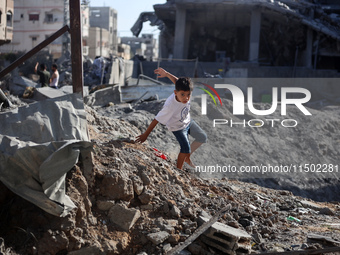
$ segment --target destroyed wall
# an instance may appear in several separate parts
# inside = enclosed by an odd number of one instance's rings
[[[309,68],[340,70],[338,65],[340,56],[339,45],[340,34],[339,17],[335,7],[319,8],[319,4],[313,4],[303,0],[297,2],[288,0],[280,1],[244,1],[240,3],[236,1],[195,1],[181,1],[177,0],[154,6],[156,14],[164,23],[165,27],[161,34],[160,45],[163,59],[172,56],[176,58],[190,59],[198,57],[199,61],[213,62],[225,58],[232,62],[247,61],[252,61],[264,66],[303,66]],[[259,17],[253,16],[253,12],[260,12]]]

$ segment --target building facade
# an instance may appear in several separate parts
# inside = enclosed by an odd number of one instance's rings
[[[95,27],[104,29],[108,31],[109,32],[108,37],[109,44],[110,54],[117,55],[118,49],[117,28],[117,11],[114,9],[110,7],[90,7],[90,26],[91,28]],[[94,46],[89,46],[92,47]]]
[[[13,37],[13,23],[14,5],[13,0],[4,0],[0,1],[0,45],[11,42]],[[1,53],[1,48],[0,51]]]
[[[90,14],[89,10],[89,6],[86,4],[81,6],[81,11],[82,25],[82,29],[83,47],[83,54],[84,56],[88,56],[89,54],[89,44],[90,22],[90,18],[89,14]]]
[[[0,52],[5,53],[13,52],[14,53],[22,51],[23,52],[27,52],[42,42],[58,30],[63,27],[65,22],[64,16],[66,10],[66,15],[69,15],[68,2],[64,0],[15,0],[12,9],[15,10],[12,23],[13,33],[13,37],[12,42],[1,47]],[[89,19],[89,7],[86,5],[82,5],[81,7],[83,46],[83,51],[84,55],[88,55],[89,46],[88,43],[90,22]],[[65,36],[61,36],[45,48],[56,59],[62,55],[63,43],[65,40]],[[6,0],[11,3],[13,4],[13,0]],[[69,37],[69,34],[65,33],[66,37]],[[68,18],[66,22],[70,22]]]
[[[109,37],[110,33],[108,30],[102,28],[96,27],[90,27],[89,30],[89,38],[88,42],[89,46],[88,55],[90,58],[94,59],[98,56],[106,57],[110,57],[110,53],[111,53]]]
[[[11,43],[3,47],[3,51],[8,52],[28,51],[43,41],[63,26],[64,18],[64,0],[16,0],[14,3],[13,34],[13,39]],[[61,57],[62,38],[60,37],[47,47],[52,55],[56,58]]]
[[[137,54],[144,57],[148,60],[152,61],[158,58],[158,44],[156,39],[155,39],[153,34],[142,34],[142,36],[140,37],[120,37],[121,43],[129,45],[131,49],[131,55],[133,56]]]
[[[125,44],[121,42],[121,38],[119,36],[118,39],[118,57],[120,57],[127,60],[131,59],[131,49],[130,45]]]

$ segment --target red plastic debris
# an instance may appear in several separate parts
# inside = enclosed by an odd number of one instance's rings
[[[156,151],[155,154],[156,156],[161,158],[165,160],[167,160],[167,159],[166,155],[165,155],[159,151],[155,148],[152,149]]]

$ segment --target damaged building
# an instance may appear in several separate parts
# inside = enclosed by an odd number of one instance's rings
[[[13,37],[13,0],[6,0],[0,2],[0,45],[11,42]]]
[[[320,0],[316,1],[308,0],[241,0],[169,0],[164,4],[153,5],[158,18],[163,21],[165,25],[160,37],[160,53],[162,58],[187,59],[196,59],[203,62],[228,62],[249,63],[253,66],[284,66],[305,67],[311,69],[331,69],[340,71],[340,3],[335,0]]]

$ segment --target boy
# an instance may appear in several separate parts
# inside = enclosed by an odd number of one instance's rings
[[[162,109],[155,117],[145,132],[141,135],[137,137],[136,142],[143,143],[157,124],[159,123],[166,125],[170,132],[172,131],[180,145],[181,149],[177,159],[177,168],[182,169],[184,162],[188,163],[190,166],[195,167],[190,159],[190,155],[206,141],[207,137],[204,131],[199,127],[197,123],[190,118],[190,99],[193,88],[190,78],[178,78],[170,73],[161,68],[159,68],[154,71],[158,76],[158,78],[168,77],[175,85],[174,93],[166,100]],[[194,137],[195,141],[190,145],[188,135],[189,134]]]

